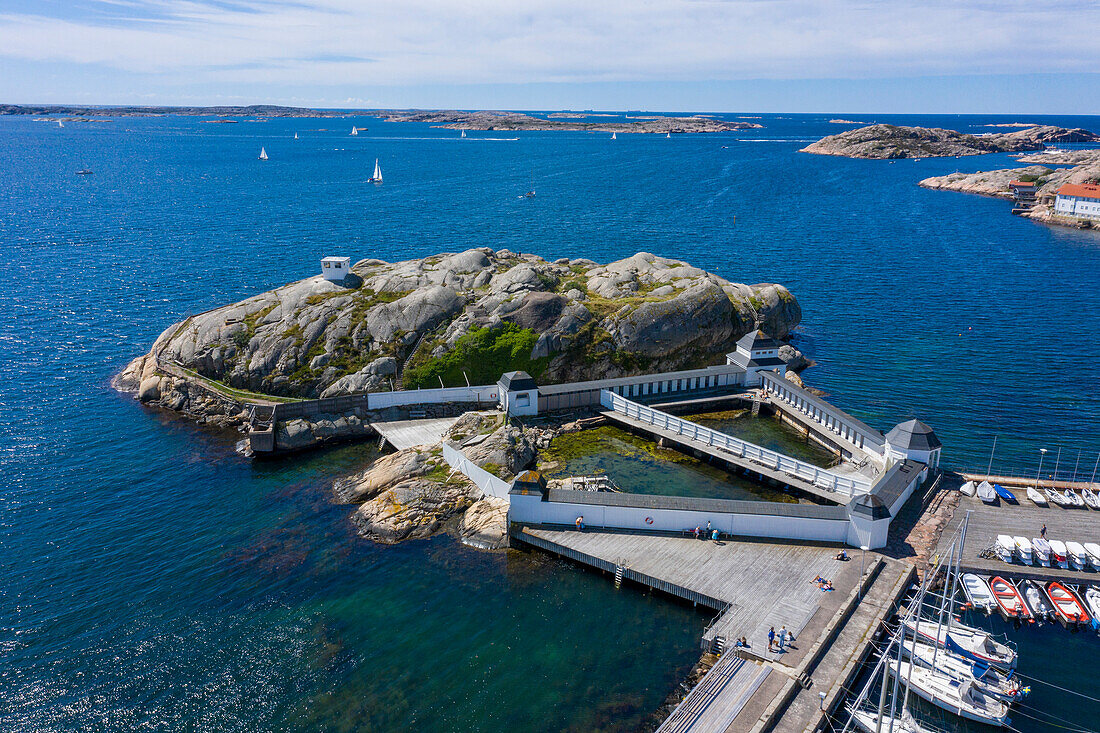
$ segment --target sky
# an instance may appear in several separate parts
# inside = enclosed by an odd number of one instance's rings
[[[817,0],[113,0],[0,0],[0,103],[200,105],[270,103],[320,107],[510,109],[642,109],[660,111],[1100,114],[1100,4],[1094,0]]]

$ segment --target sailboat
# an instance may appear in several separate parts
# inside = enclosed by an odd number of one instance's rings
[[[666,132],[666,138],[670,138],[671,137],[670,132]]]
[[[376,161],[373,176],[367,181],[372,183],[381,184],[383,181],[382,175],[379,164],[378,159]]]
[[[462,138],[466,138],[466,131],[462,129],[460,137]]]
[[[612,138],[610,139],[615,140],[616,138],[616,133],[614,132],[613,131]]]
[[[264,147],[262,147],[258,159],[265,161],[269,160],[269,157]]]
[[[58,126],[59,128],[63,128],[64,126],[62,120],[59,119],[58,122]]]
[[[356,127],[354,126],[353,126],[350,133],[353,137],[358,135],[358,131]]]
[[[295,131],[294,138],[296,140],[300,139],[299,138],[298,132],[297,134]]]

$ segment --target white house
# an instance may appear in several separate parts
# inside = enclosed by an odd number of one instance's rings
[[[349,257],[324,257],[321,261],[323,279],[330,281],[342,281],[351,271],[351,263]]]
[[[742,337],[737,343],[735,351],[727,354],[727,365],[735,365],[745,370],[745,386],[759,386],[762,382],[762,378],[757,374],[761,371],[770,370],[776,371],[780,376],[784,376],[787,368],[786,364],[778,355],[781,343],[759,330],[754,330]]]
[[[1092,184],[1065,184],[1057,191],[1054,209],[1057,214],[1076,217],[1094,219],[1100,219],[1100,185]]]
[[[915,419],[912,419],[897,425],[886,434],[885,452],[888,465],[908,459],[922,463],[935,469],[939,463],[942,444],[934,432],[927,424]]]
[[[523,371],[514,371],[503,374],[498,382],[501,404],[507,414],[517,416],[530,416],[539,414],[538,396],[539,392],[537,385],[531,376]]]

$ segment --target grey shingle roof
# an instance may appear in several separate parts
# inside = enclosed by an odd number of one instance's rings
[[[748,350],[759,349],[774,348],[778,349],[781,345],[777,340],[759,330],[753,330],[738,340],[737,346]]]
[[[906,450],[910,449],[926,451],[941,447],[942,444],[932,429],[926,424],[916,419],[912,419],[894,426],[885,437],[891,446]]]
[[[503,387],[505,391],[520,391],[537,389],[537,384],[529,374],[524,371],[514,371],[503,374],[498,383]]]

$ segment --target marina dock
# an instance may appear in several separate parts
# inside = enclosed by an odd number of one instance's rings
[[[617,532],[543,528],[526,526],[513,529],[512,539],[606,572],[618,582],[637,583],[719,611],[702,635],[702,647],[723,653],[718,662],[659,729],[665,733],[770,730],[794,714],[801,722],[788,728],[800,730],[823,714],[813,678],[816,672],[824,680],[847,679],[867,651],[883,617],[892,610],[912,571],[908,565],[867,555],[863,579],[858,551],[846,561],[837,560],[837,546],[775,541],[708,540]],[[795,642],[786,652],[768,651],[767,631],[784,626],[794,634]],[[836,590],[824,593],[813,581],[818,576],[831,580]],[[747,649],[734,648],[734,641],[743,636],[750,642]]]

